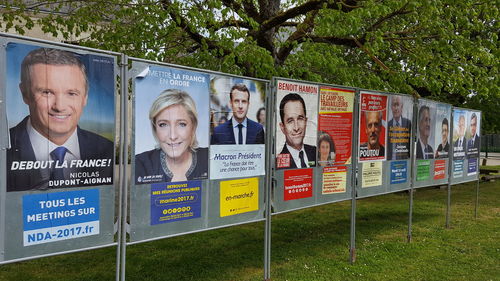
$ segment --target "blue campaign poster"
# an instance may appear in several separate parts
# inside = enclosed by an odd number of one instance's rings
[[[454,160],[453,163],[453,178],[458,178],[463,176],[463,170],[464,160],[462,159],[458,159],[460,160]]]
[[[201,195],[202,181],[184,181],[186,182],[164,183],[151,184],[151,225],[171,222],[201,217],[201,204],[202,200]]]
[[[395,161],[391,162],[391,179],[390,183],[393,184],[398,184],[405,183],[407,180],[407,162],[405,161]]]

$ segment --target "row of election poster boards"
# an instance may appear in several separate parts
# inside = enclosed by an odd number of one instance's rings
[[[274,175],[276,182],[272,191],[273,210],[278,213],[343,200],[377,195],[428,186],[457,183],[478,180],[479,172],[480,124],[481,112],[475,110],[455,108],[451,105],[405,95],[307,82],[281,78],[273,78],[273,96],[275,100],[275,139],[273,144],[275,151]],[[355,195],[350,194],[355,185]]]
[[[272,213],[278,213],[328,203],[432,185],[478,180],[480,112],[404,95],[280,78],[269,81],[130,58],[120,65],[117,59],[126,60],[123,54],[2,35],[0,53],[1,146],[0,155],[0,263],[115,245],[127,228],[129,244],[266,219],[266,203],[272,203]],[[127,174],[125,153],[118,155],[117,151],[125,151],[129,139],[131,149],[130,174]],[[114,227],[123,217],[128,219],[129,227]],[[128,104],[133,109],[126,115]]]

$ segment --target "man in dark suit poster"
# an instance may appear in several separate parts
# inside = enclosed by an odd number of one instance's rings
[[[467,157],[470,158],[478,158],[479,154],[479,146],[480,142],[479,141],[479,137],[477,132],[478,120],[476,113],[472,113],[470,121],[470,131],[471,137],[467,142]]]
[[[247,115],[250,102],[250,92],[245,84],[236,84],[231,89],[229,93],[230,97],[230,103],[233,116],[226,122],[214,128],[211,138],[211,145],[234,144],[264,144],[264,130],[261,124],[247,118]]]
[[[441,128],[441,142],[438,146],[436,150],[435,157],[436,159],[441,158],[448,158],[449,146],[450,146],[448,141],[449,129],[449,123],[447,118],[442,119]]]
[[[434,159],[434,154],[432,146],[429,144],[431,125],[431,121],[430,108],[426,105],[422,105],[419,110],[418,116],[419,120],[418,124],[419,136],[417,143],[416,152],[416,159]]]
[[[285,143],[278,157],[278,161],[281,163],[289,163],[289,165],[283,165],[279,167],[300,168],[314,167],[316,163],[316,147],[311,145],[304,144],[304,139],[306,132],[307,121],[306,108],[304,100],[298,93],[289,93],[282,98],[279,108],[280,120],[279,126],[285,137]]]
[[[7,152],[7,191],[16,191],[96,185],[107,185],[112,184],[114,147],[113,142],[97,134],[80,128],[78,124],[88,100],[89,85],[85,66],[76,54],[64,50],[45,48],[39,48],[33,50],[26,55],[22,62],[19,88],[22,95],[22,99],[29,109],[29,115],[9,130],[11,147]],[[115,80],[110,76],[111,82]]]
[[[403,97],[396,95],[391,96],[391,105],[392,119],[389,121],[388,126],[389,135],[388,135],[387,158],[389,160],[393,160],[408,159],[410,154],[410,145],[411,125],[411,121],[403,116],[404,102]]]
[[[465,115],[461,114],[458,119],[458,139],[454,142],[453,149],[453,155],[454,159],[463,159],[465,156],[467,145],[467,140],[465,137],[465,127],[466,129],[465,120]]]

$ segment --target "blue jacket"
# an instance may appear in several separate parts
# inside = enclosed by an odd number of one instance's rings
[[[214,128],[214,131],[211,137],[211,144],[213,145],[232,144],[236,144],[233,127],[232,126],[232,118],[224,123]],[[264,144],[264,130],[261,124],[258,123],[247,118],[246,144]]]

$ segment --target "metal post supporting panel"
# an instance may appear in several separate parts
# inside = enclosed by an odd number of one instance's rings
[[[358,137],[359,130],[353,129],[352,140],[352,176],[351,203],[351,216],[350,239],[350,263],[353,264],[356,260],[355,234],[356,208],[356,200],[358,180],[358,148],[359,144]],[[359,89],[356,93],[354,101],[354,117],[353,124],[359,123],[359,94],[360,96]],[[354,129],[358,127],[353,125]]]
[[[119,230],[117,257],[117,269],[119,269],[116,280],[125,280],[126,256],[127,209],[128,187],[127,173],[128,157],[128,124],[127,120],[128,112],[128,58],[126,55],[122,55],[121,60],[121,125],[121,144],[122,144],[120,152],[120,181],[121,185],[120,192],[120,203],[121,220],[119,223]]]
[[[479,138],[479,143],[478,160],[477,165],[478,165],[477,169],[478,169],[477,173],[478,175],[476,187],[476,196],[474,214],[474,218],[477,218],[478,214],[479,200],[479,192],[480,174],[480,168],[479,168],[481,157],[480,158],[481,152],[481,146],[482,138]],[[483,115],[481,113],[481,120],[480,124],[482,124]]]
[[[412,240],[412,220],[413,214],[414,180],[414,176],[416,164],[416,160],[414,156],[415,145],[417,141],[416,133],[417,127],[417,118],[416,114],[413,114],[412,119],[412,130],[413,138],[411,143],[410,152],[411,166],[410,179],[409,202],[408,230],[407,237],[407,241],[409,244]],[[418,112],[418,100],[414,98],[413,109],[413,113]]]
[[[452,173],[454,156],[453,155],[453,151],[452,149],[449,153],[448,157],[449,161],[448,170],[448,176],[447,195],[447,199],[446,218],[445,227],[450,229],[450,222],[451,202],[451,185]],[[454,121],[454,110],[452,110],[451,113],[450,132],[454,132],[454,124],[453,119]]]
[[[266,125],[267,129],[266,138],[267,147],[266,154],[266,167],[265,192],[266,203],[265,206],[265,225],[264,258],[264,281],[270,280],[271,256],[271,216],[272,218],[271,201],[273,170],[274,154],[272,154],[274,142],[274,135],[270,132],[274,132],[275,118],[274,103],[275,98],[274,91],[274,85],[269,84],[266,98],[267,102],[266,119]]]

